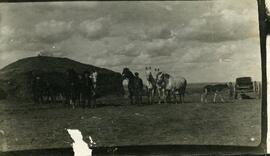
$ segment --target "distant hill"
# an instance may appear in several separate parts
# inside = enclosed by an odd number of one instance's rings
[[[59,85],[63,85],[63,79],[65,79],[66,71],[69,69],[74,69],[78,73],[82,73],[85,71],[91,71],[96,70],[98,73],[98,83],[100,96],[104,95],[113,94],[123,94],[123,89],[122,85],[121,74],[104,68],[100,68],[95,66],[81,63],[67,58],[63,58],[43,56],[38,56],[36,57],[30,57],[19,60],[6,66],[0,70],[0,87],[7,92],[9,96],[15,96],[21,98],[30,98],[31,96],[29,82],[29,77],[30,73],[42,75],[46,79],[50,79],[59,84]]]

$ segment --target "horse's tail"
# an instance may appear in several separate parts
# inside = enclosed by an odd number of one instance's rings
[[[183,88],[183,97],[185,95],[187,84],[187,80],[185,78]]]
[[[178,86],[177,89],[179,93],[179,94],[184,96],[186,91],[187,83],[186,79],[184,77],[182,80],[178,82]]]

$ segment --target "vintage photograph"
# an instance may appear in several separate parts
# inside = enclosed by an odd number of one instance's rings
[[[212,145],[257,147],[261,142],[262,73],[259,28],[258,7],[256,0],[219,0],[217,1],[111,1],[41,2],[0,3],[0,150],[4,152],[37,149],[60,148],[71,148],[75,140],[68,130],[78,130],[84,141],[90,147],[138,146],[155,145]]]

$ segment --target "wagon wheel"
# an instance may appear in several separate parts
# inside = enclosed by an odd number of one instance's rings
[[[238,94],[239,93],[235,92],[234,97],[234,99],[238,99]]]
[[[242,100],[242,95],[240,93],[236,93],[235,95],[235,99]]]
[[[258,91],[254,91],[255,99],[259,99],[260,97],[260,96]]]

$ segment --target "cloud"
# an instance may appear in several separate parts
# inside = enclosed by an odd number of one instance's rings
[[[109,30],[110,26],[110,18],[106,18],[102,17],[93,21],[91,20],[87,20],[80,23],[79,28],[81,34],[86,37],[90,39],[99,39],[108,36],[110,32]]]
[[[108,56],[108,58],[103,58],[105,57],[101,58],[95,59],[95,63],[94,64],[98,66],[106,67],[110,67],[121,66],[131,64],[129,63],[133,60],[131,59],[133,58],[122,55],[111,55],[113,56]]]
[[[7,26],[2,26],[0,30],[1,37],[2,36],[9,37],[13,35],[15,31],[14,29]]]
[[[134,43],[130,43],[126,45],[125,45],[118,50],[115,51],[115,54],[128,56],[135,57],[139,55],[140,55],[140,50]]]
[[[148,54],[140,53],[140,55],[134,58],[131,64],[136,65],[146,65],[151,63],[151,58]]]
[[[240,6],[243,4],[242,1],[238,2],[232,1],[214,1],[211,9],[200,16],[192,19],[190,21],[187,25],[180,27],[177,32],[179,38],[183,39],[196,40],[203,42],[220,42],[234,40],[240,40],[252,37],[258,37],[258,27],[257,14],[256,9],[249,9],[254,3],[250,1],[246,4],[243,5],[246,7]]]
[[[148,40],[157,39],[167,39],[172,38],[174,34],[173,35],[173,31],[168,28],[166,27],[168,26],[166,26],[162,25],[164,26],[149,27],[146,29],[145,34],[147,36]]]
[[[70,36],[70,35],[72,32],[72,22],[71,22],[51,20],[49,21],[44,21],[39,23],[35,25],[35,30],[37,37],[41,39],[42,41],[51,43],[56,42],[62,41],[63,40]]]
[[[170,56],[172,52],[173,53],[176,50],[177,46],[177,40],[175,38],[171,38],[169,39],[156,39],[151,42],[148,42],[146,45],[146,53],[150,55],[151,56]]]
[[[14,41],[15,40],[12,40],[13,37],[15,33],[15,30],[12,28],[7,26],[3,26],[1,27],[0,28],[0,50],[6,49],[6,48],[10,46],[8,45]]]
[[[260,72],[259,41],[254,39],[258,37],[257,14],[256,1],[248,0],[236,1],[227,0],[207,1],[185,2],[180,1],[148,2],[87,2],[53,3],[48,2],[40,3],[27,3],[5,4],[1,5],[0,49],[1,67],[20,58],[36,55],[39,51],[45,55],[67,57],[81,62],[119,71],[126,65],[134,71],[138,71],[143,74],[145,65],[157,66],[175,76],[185,76],[189,81],[206,81],[225,80],[237,75],[246,73],[251,74]]]

